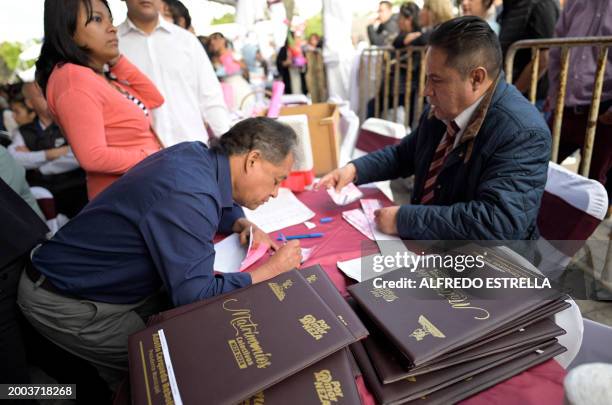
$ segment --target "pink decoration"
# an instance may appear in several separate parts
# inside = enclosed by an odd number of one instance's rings
[[[284,94],[285,84],[281,81],[274,81],[272,87],[272,95],[270,100],[270,104],[268,110],[267,117],[273,118],[277,118],[279,116],[282,103],[282,95]]]
[[[234,96],[233,89],[231,85],[227,83],[221,82],[221,86],[223,94],[223,96],[226,106],[231,109],[234,105]]]

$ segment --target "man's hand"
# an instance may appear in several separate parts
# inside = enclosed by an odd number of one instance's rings
[[[375,222],[379,230],[384,233],[391,235],[398,235],[397,224],[397,217],[400,206],[393,206],[375,210]]]
[[[607,125],[612,125],[612,108],[610,108],[604,113],[599,116],[599,120],[602,124]]]
[[[298,240],[292,240],[278,249],[274,255],[264,264],[250,273],[254,284],[271,278],[295,268],[299,268],[302,259],[300,245]]]
[[[69,146],[63,146],[57,148],[49,149],[45,150],[45,156],[48,161],[54,160],[67,154],[69,150]]]
[[[314,189],[317,190],[322,187],[327,188],[335,187],[336,191],[339,192],[344,187],[351,182],[354,181],[357,175],[357,171],[355,165],[352,163],[350,163],[345,166],[341,168],[336,169],[326,175],[316,184],[315,183]]]
[[[268,234],[264,232],[258,227],[254,224],[245,218],[239,218],[234,224],[232,230],[237,233],[239,233],[240,239],[240,243],[244,245],[248,244],[249,240],[251,226],[253,230],[253,248],[255,248],[261,243],[263,243],[275,250],[279,249],[278,243],[271,238]]]

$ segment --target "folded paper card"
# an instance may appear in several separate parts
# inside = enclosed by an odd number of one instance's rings
[[[363,211],[357,208],[352,210],[344,211],[341,217],[360,232],[371,240],[375,240],[374,236],[371,230],[370,225]]]
[[[352,183],[350,183],[343,188],[338,192],[333,188],[328,188],[327,191],[334,203],[341,206],[347,205],[352,203],[358,200],[363,197],[363,193]]]

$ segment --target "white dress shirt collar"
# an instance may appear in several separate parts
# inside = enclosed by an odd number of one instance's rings
[[[126,20],[118,27],[120,37],[121,36],[126,34],[131,31],[136,31],[143,35],[147,36],[147,34],[138,27],[126,16]],[[165,20],[163,17],[159,16],[158,18],[158,22],[154,30],[162,29],[168,32],[172,32],[174,24],[171,23]]]
[[[145,34],[128,18],[118,27],[119,45],[120,51],[147,76],[151,79],[165,99],[164,105],[152,110],[153,127],[165,147],[184,141],[208,141],[208,133],[205,125],[206,121],[218,137],[230,129],[230,118],[223,96],[223,91],[202,45],[195,35],[161,18],[157,21],[156,28],[149,35]]]

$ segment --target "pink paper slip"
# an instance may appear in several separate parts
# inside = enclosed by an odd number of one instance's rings
[[[240,265],[239,271],[243,271],[259,260],[263,256],[264,256],[270,247],[266,244],[261,242],[255,250],[249,248],[247,255]]]
[[[334,203],[341,206],[347,205],[352,203],[363,197],[363,194],[354,183],[348,183],[340,192],[336,192],[334,188],[328,188],[327,191]]]
[[[371,225],[375,225],[375,216],[374,212],[378,209],[383,208],[382,204],[380,200],[374,199],[361,199],[360,202],[367,221]]]
[[[364,213],[361,209],[355,209],[351,210],[345,211],[342,214],[343,219],[347,221],[351,225],[357,229],[360,232],[371,240],[375,240],[375,239],[367,219]]]
[[[260,243],[258,247],[254,250],[252,249],[254,237],[253,236],[253,227],[251,226],[249,230],[249,245],[247,250],[247,254],[241,263],[239,270],[241,272],[249,267],[261,258],[267,252],[270,247],[267,243]]]
[[[379,209],[383,208],[381,201],[376,199],[361,199],[360,202],[366,218],[370,228],[375,240],[379,241],[400,240],[400,238],[396,236],[386,234],[380,231],[376,225],[375,220],[375,216],[374,212]]]

